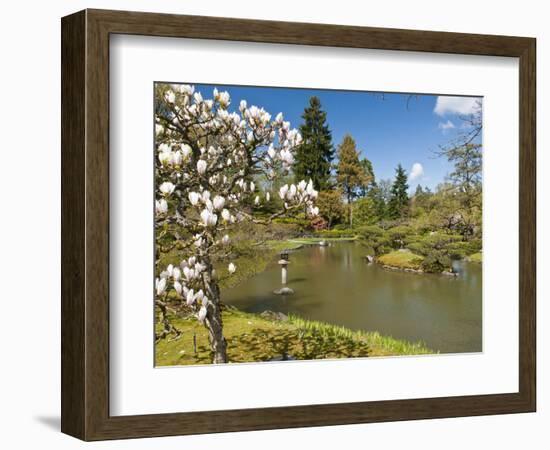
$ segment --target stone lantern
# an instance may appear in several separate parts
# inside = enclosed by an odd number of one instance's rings
[[[289,258],[289,254],[287,250],[283,250],[280,254],[280,259],[278,263],[281,267],[281,276],[282,288],[274,291],[275,294],[280,295],[287,295],[295,293],[291,288],[287,287],[288,275],[288,266],[290,263]]]
[[[289,263],[290,263],[289,259],[289,255],[288,251],[284,250],[280,253],[280,259],[278,263],[281,267],[281,278],[282,284],[284,287],[287,283],[287,274],[288,270],[287,268]]]

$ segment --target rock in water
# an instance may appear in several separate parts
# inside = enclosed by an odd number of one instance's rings
[[[285,287],[282,288],[277,290],[272,291],[277,295],[289,295],[294,294],[294,292],[291,288]]]
[[[269,320],[278,321],[288,321],[288,316],[281,312],[275,312],[270,310],[266,310],[260,314],[260,316]]]

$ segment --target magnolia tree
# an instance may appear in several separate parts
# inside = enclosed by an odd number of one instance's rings
[[[181,251],[181,262],[179,266],[157,267],[158,275],[155,281],[156,302],[163,331],[157,334],[157,340],[171,335],[179,336],[180,332],[170,321],[168,313],[171,302],[179,302],[187,313],[194,316],[207,328],[214,363],[227,363],[227,347],[223,332],[220,298],[219,278],[214,267],[215,261],[226,260],[228,277],[239,269],[227,258],[231,255],[229,231],[243,221],[268,224],[277,217],[304,211],[310,216],[316,216],[319,210],[314,204],[317,194],[311,181],[282,186],[276,193],[282,201],[280,210],[265,218],[257,219],[253,211],[269,201],[272,194],[261,186],[275,186],[278,177],[288,172],[294,161],[294,151],[301,142],[301,135],[279,114],[274,118],[262,108],[250,106],[243,99],[233,113],[229,112],[230,98],[228,93],[214,90],[212,99],[206,99],[190,85],[160,85],[156,94],[156,146],[158,160],[156,166],[156,218],[157,262],[163,243],[169,242],[171,247]]]

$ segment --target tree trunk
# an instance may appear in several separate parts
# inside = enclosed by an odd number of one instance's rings
[[[347,197],[348,202],[349,214],[349,222],[350,228],[353,228],[353,213],[351,201],[351,194],[349,191]]]
[[[208,330],[211,349],[213,353],[213,364],[228,363],[227,352],[227,344],[223,334],[223,325],[220,301],[220,291],[217,281],[211,276],[213,269],[209,259],[205,257],[203,260],[207,267],[204,273],[203,277],[210,302],[205,320],[205,326]]]
[[[208,330],[211,349],[213,353],[213,364],[228,363],[227,352],[227,344],[223,334],[223,325],[219,301],[212,303],[209,307],[207,316],[205,320],[205,325]]]

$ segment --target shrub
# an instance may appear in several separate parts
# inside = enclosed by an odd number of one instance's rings
[[[478,252],[469,256],[468,260],[471,262],[480,263],[481,265],[482,261],[482,253]]]
[[[427,255],[431,249],[422,242],[421,241],[417,241],[409,244],[407,244],[407,249],[414,253],[422,255]]]
[[[354,230],[346,229],[338,230],[340,229],[333,229],[331,230],[322,230],[317,232],[316,235],[320,237],[329,238],[352,238],[356,236],[356,234]]]
[[[380,227],[376,225],[362,226],[356,231],[360,237],[363,244],[367,247],[373,249],[375,255],[380,255],[388,253],[392,251],[392,241],[389,237],[387,232],[386,232]]]
[[[322,217],[320,216],[316,216],[311,220],[310,225],[313,230],[317,232],[322,231],[327,229],[328,225],[327,221]]]
[[[387,230],[387,234],[390,240],[391,240],[391,244],[394,248],[399,249],[403,248],[405,244],[405,240],[407,236],[413,233],[411,227],[404,225],[393,227]]]
[[[375,237],[379,237],[385,233],[385,232],[380,226],[376,225],[366,225],[368,226],[363,226],[357,229],[357,231],[358,235],[365,239],[367,239]]]
[[[428,253],[424,259],[421,264],[422,269],[426,272],[433,273],[440,273],[451,268],[451,261],[448,255],[441,251],[433,251]]]
[[[453,242],[446,245],[446,250],[448,254],[451,259],[464,259],[470,253],[468,242]]]
[[[342,194],[339,190],[335,189],[336,190],[321,191],[318,196],[317,203],[320,215],[327,221],[329,227],[334,224],[343,222],[345,220],[346,212],[346,208],[342,200]]]
[[[274,220],[274,223],[285,224],[295,225],[299,227],[301,231],[302,230],[306,230],[309,229],[310,225],[310,220],[304,218],[292,217],[288,217],[286,218],[278,218]]]
[[[342,224],[344,223],[336,225],[333,229],[336,230],[341,231],[345,231],[349,230],[348,225],[349,224]]]

